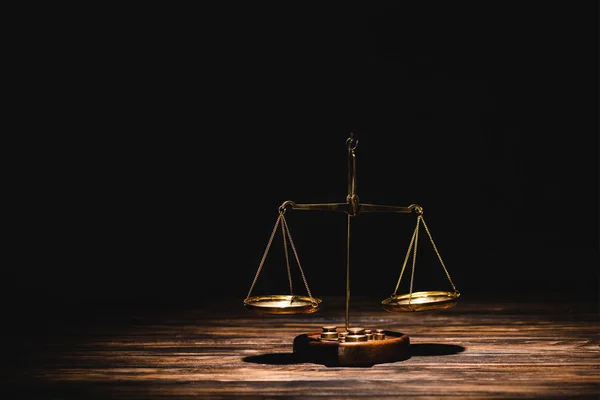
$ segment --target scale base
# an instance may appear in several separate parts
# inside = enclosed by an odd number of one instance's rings
[[[321,332],[314,332],[302,334],[295,337],[293,347],[294,354],[297,360],[303,362],[311,362],[333,367],[337,366],[356,367],[368,367],[376,364],[397,362],[410,358],[410,340],[408,336],[402,333],[384,330],[385,340],[372,340],[356,342],[341,342],[337,340],[327,340],[321,339]]]

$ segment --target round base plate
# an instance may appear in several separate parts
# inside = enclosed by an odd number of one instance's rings
[[[311,362],[333,367],[337,366],[358,367],[371,366],[377,364],[401,361],[409,358],[410,341],[408,336],[398,332],[385,331],[385,340],[371,340],[364,342],[339,342],[335,340],[320,340],[321,331],[303,334],[296,336],[293,343],[293,351],[298,360],[304,362]]]
[[[436,310],[449,308],[455,306],[461,293],[457,292],[433,291],[423,291],[421,292],[415,292],[411,294],[406,294],[393,296],[382,301],[382,305],[385,310],[393,312],[422,311]]]
[[[301,314],[309,314],[317,311],[322,300],[317,298],[311,297],[291,295],[266,295],[264,296],[256,296],[248,298],[244,300],[244,306],[249,310],[262,314],[280,315]]]

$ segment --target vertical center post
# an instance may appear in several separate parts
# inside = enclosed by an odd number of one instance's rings
[[[358,213],[359,201],[356,192],[356,158],[355,151],[358,141],[354,139],[352,132],[350,136],[347,140],[348,150],[348,194],[346,199],[348,203],[347,224],[347,241],[346,264],[346,293],[345,316],[345,325],[346,331],[348,331],[349,325],[350,283],[350,257],[351,223],[351,218]]]

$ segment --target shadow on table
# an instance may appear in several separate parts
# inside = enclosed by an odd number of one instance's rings
[[[411,344],[410,349],[411,356],[438,356],[451,355],[459,353],[464,351],[465,347],[458,345],[446,344],[424,343],[417,344]]]
[[[458,354],[466,349],[462,346],[445,344],[422,343],[418,344],[411,344],[410,349],[410,357],[431,356],[440,356]],[[297,359],[296,355],[293,353],[268,353],[264,354],[244,357],[242,361],[246,362],[259,364],[278,365],[290,365],[304,362]]]
[[[300,363],[302,361],[299,361],[294,353],[270,353],[264,354],[244,357],[242,361],[246,362],[259,364],[280,365],[287,365]]]

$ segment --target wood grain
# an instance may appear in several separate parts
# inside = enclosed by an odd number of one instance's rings
[[[243,308],[242,299],[221,299],[217,302],[205,301],[193,307],[108,309],[83,317],[78,322],[71,314],[44,327],[34,324],[4,333],[4,341],[8,348],[4,389],[16,391],[20,397],[57,398],[112,398],[135,399],[192,397],[204,399],[320,398],[337,399],[364,398],[573,398],[600,399],[600,361],[598,304],[563,301],[471,301],[466,295],[455,308],[421,313],[391,313],[380,308],[380,299],[358,298],[352,300],[350,318],[353,326],[389,329],[410,336],[411,356],[408,360],[365,367],[330,367],[296,360],[292,351],[293,339],[299,334],[320,330],[321,326],[344,324],[344,298],[324,298],[320,311],[314,314],[294,316],[268,316],[255,314]]]

